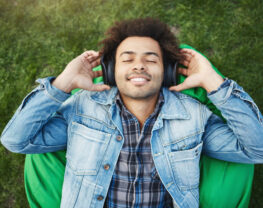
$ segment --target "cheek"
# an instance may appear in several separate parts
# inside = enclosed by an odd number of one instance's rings
[[[115,77],[116,81],[124,78],[124,74],[120,71],[119,70],[115,70]]]
[[[123,86],[126,79],[125,78],[125,73],[121,70],[115,70],[115,76],[114,74],[115,78],[116,84],[118,88],[122,88],[120,87]]]
[[[158,68],[153,75],[155,79],[155,80],[162,81],[163,81],[164,74],[163,69]]]
[[[157,82],[159,86],[161,86],[163,82],[163,74],[161,74],[157,77],[156,84]]]

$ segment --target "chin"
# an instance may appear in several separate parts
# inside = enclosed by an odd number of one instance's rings
[[[143,91],[142,89],[138,89],[140,90],[132,91],[120,92],[122,95],[128,98],[134,99],[137,100],[148,99],[153,98],[158,96],[160,92],[160,88],[158,91]]]

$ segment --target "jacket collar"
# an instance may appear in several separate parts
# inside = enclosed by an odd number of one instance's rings
[[[179,92],[170,91],[170,90],[166,88],[162,88],[162,90],[164,97],[164,104],[161,110],[160,115],[162,118],[167,119],[190,119],[190,115],[187,111],[184,104],[183,105],[182,99],[186,98],[186,95],[183,94]]]
[[[162,90],[164,98],[164,103],[160,112],[160,117],[164,119],[190,119],[190,115],[187,111],[184,104],[182,103],[182,99],[186,98],[188,96],[178,92],[172,92],[166,88],[162,88]],[[113,87],[109,90],[108,90],[100,92],[90,92],[90,97],[93,101],[103,105],[110,105],[115,104],[116,100],[116,96],[118,92],[118,91],[117,87]]]
[[[118,92],[118,91],[117,87],[113,87],[109,90],[107,90],[100,92],[90,92],[90,98],[94,101],[100,104],[105,105],[112,105],[115,101],[116,96]]]

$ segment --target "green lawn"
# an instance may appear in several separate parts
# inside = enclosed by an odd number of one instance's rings
[[[22,0],[0,0],[0,128],[0,133],[23,98],[35,85],[35,78],[59,74],[71,59],[87,49],[98,49],[97,44],[103,37],[106,29],[115,21],[130,18],[151,16],[156,17],[169,24],[182,43],[187,43],[206,55],[221,72],[228,77],[237,81],[254,99],[263,112],[263,38],[263,0],[257,0],[209,0],[205,1],[197,0],[80,0]],[[23,168],[24,156],[10,153],[0,145],[0,207],[27,207],[23,183]],[[263,178],[263,165],[257,165],[250,207],[263,207],[263,188],[262,184]]]

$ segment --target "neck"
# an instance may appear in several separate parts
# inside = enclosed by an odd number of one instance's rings
[[[140,126],[141,130],[146,120],[153,112],[155,108],[159,95],[160,94],[158,94],[154,96],[149,98],[143,99],[135,99],[127,97],[121,95],[122,100],[125,106],[129,111],[131,113],[137,118],[140,124]]]

